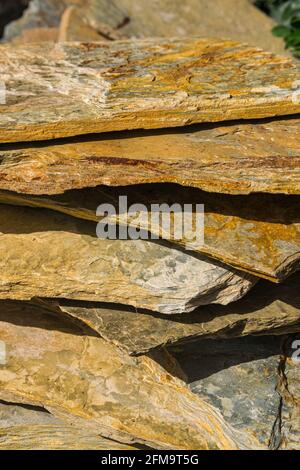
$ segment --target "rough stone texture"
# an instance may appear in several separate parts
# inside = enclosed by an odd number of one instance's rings
[[[199,341],[183,348],[173,348],[172,352],[186,373],[191,389],[203,399],[219,409],[226,420],[236,428],[248,435],[254,435],[264,447],[271,449],[292,450],[299,450],[300,424],[300,405],[299,360],[296,362],[292,355],[296,351],[292,347],[294,341],[298,341],[299,349],[300,334],[286,337],[274,337],[246,338],[222,341]]]
[[[217,341],[202,341],[176,352],[175,356],[187,373],[191,390],[220,410],[226,420],[245,434],[255,436],[265,448],[276,449],[280,446],[280,422],[281,396],[276,390],[279,378],[278,369],[280,363],[281,343],[281,338],[253,338],[249,337],[235,340]]]
[[[227,196],[203,192],[196,189],[182,187],[174,185],[146,185],[140,186],[110,188],[101,186],[93,189],[69,191],[59,196],[38,197],[19,194],[0,190],[0,202],[17,205],[47,208],[79,218],[97,222],[102,218],[96,216],[97,207],[102,203],[113,204],[117,213],[108,217],[106,221],[142,229],[196,252],[208,255],[234,267],[275,282],[288,277],[300,265],[300,225],[299,212],[300,200],[299,196],[268,195],[262,194],[247,196]],[[191,240],[186,233],[175,239],[174,233],[153,218],[151,225],[145,210],[140,212],[138,216],[129,216],[128,210],[132,204],[141,203],[152,216],[151,204],[161,204],[166,203],[171,207],[175,202],[183,208],[185,204],[193,204],[193,211],[194,228],[196,223],[196,204],[204,204],[204,245],[200,238]],[[127,210],[118,210],[120,196],[128,196]],[[172,225],[175,226],[174,214],[171,214]]]
[[[90,43],[56,43],[27,44],[23,46],[3,45],[0,49],[0,65],[6,89],[6,104],[1,106],[0,121],[0,142],[32,141],[109,131],[132,129],[172,127],[204,122],[212,122],[239,119],[259,118],[300,113],[299,89],[300,69],[289,60],[231,40],[186,38],[182,39],[155,39]]]
[[[135,355],[143,354],[155,348],[176,343],[212,338],[218,339],[254,335],[279,335],[300,331],[300,295],[299,291],[300,279],[300,272],[281,285],[272,285],[267,282],[260,282],[244,299],[224,307],[211,305],[199,308],[194,312],[184,316],[182,315],[167,317],[159,314],[116,305],[110,305],[85,302],[59,300],[59,303],[42,302],[43,307],[54,311],[61,315],[63,313],[81,321],[97,332],[105,339],[120,347],[130,354]]]
[[[96,41],[103,40],[103,36],[100,36],[97,30],[91,27],[85,17],[81,9],[75,6],[71,6],[67,8],[62,16],[59,32],[58,40],[62,42],[69,41]],[[107,36],[116,36],[112,39],[119,39],[114,31],[107,26],[103,25],[103,29],[108,29]]]
[[[21,35],[26,31],[31,29],[40,28],[58,27],[60,23],[60,19],[66,7],[70,4],[69,0],[31,0],[28,7],[21,18],[11,23],[6,26],[4,36],[5,40],[10,40],[15,37]]]
[[[119,35],[130,37],[150,37],[199,35],[204,36],[216,36],[248,42],[276,53],[287,54],[282,40],[273,36],[271,32],[274,22],[269,18],[251,5],[248,0],[187,0],[183,2],[178,0],[151,0],[151,2],[144,0],[115,0],[31,0],[31,6],[24,14],[23,18],[6,27],[6,35],[8,39],[19,33],[24,29],[39,26],[57,26],[63,11],[67,6],[75,4],[79,11],[84,27],[77,31],[80,37],[74,38],[74,29],[70,38],[89,40],[91,34],[98,34],[103,38],[114,39]],[[69,35],[69,30],[65,30]]]
[[[145,183],[173,183],[200,188],[206,191],[236,194],[246,194],[257,192],[300,194],[300,119],[296,117],[292,119],[264,120],[252,123],[222,124],[211,126],[198,126],[168,131],[142,131],[126,133],[115,133],[96,136],[83,140],[78,138],[54,143],[29,143],[21,145],[1,145],[0,150],[0,188],[30,194],[58,194],[68,190],[102,185],[121,186]]]
[[[294,335],[285,342],[281,359],[280,369],[280,379],[278,389],[282,397],[280,440],[280,448],[283,450],[300,450],[300,377],[299,373],[300,361],[300,335]],[[292,358],[298,349],[297,358]]]
[[[0,402],[0,450],[121,450],[134,450],[134,447],[128,446],[101,437],[98,432],[85,430],[82,429],[72,423],[67,423],[62,420],[55,417],[42,409],[24,405],[16,405]]]
[[[30,0],[1,0],[0,5],[0,38],[2,38],[3,33],[5,27],[8,22],[15,20],[21,16],[25,8],[28,4]]]
[[[35,296],[44,297],[56,297],[83,300],[121,303],[171,314],[194,310],[198,305],[213,303],[226,304],[245,295],[257,280],[251,276],[235,271],[202,257],[197,258],[173,248],[156,243],[139,240],[106,240],[97,238],[95,224],[74,219],[54,212],[0,205],[0,250],[2,254],[0,261],[0,298],[7,299],[28,300]]]
[[[69,323],[57,322],[57,318],[52,317],[41,311],[28,309],[23,304],[23,309],[7,312],[0,311],[0,338],[6,344],[7,352],[6,364],[0,366],[0,398],[5,401],[42,406],[58,418],[71,419],[73,423],[98,432],[105,437],[131,444],[135,442],[165,449],[222,449],[255,448],[260,446],[255,438],[245,436],[226,424],[218,411],[189,391],[182,381],[172,376],[161,366],[149,357],[131,358],[100,338],[83,334],[82,330],[71,329]]]

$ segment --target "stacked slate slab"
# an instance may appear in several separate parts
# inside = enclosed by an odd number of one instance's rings
[[[253,28],[236,31],[235,15],[221,25],[223,3],[202,1],[158,2],[156,16],[149,2],[136,2],[76,1],[32,0],[22,18],[6,27],[5,42],[0,47],[0,60],[4,92],[0,117],[0,449],[142,449],[225,450],[298,449],[300,436],[298,358],[300,326],[300,67],[293,59],[262,50],[260,46],[282,52],[281,45],[267,36],[253,37]],[[204,242],[188,246],[186,237],[178,239],[158,224],[149,226],[146,222],[154,204],[204,204]],[[129,204],[143,204],[138,224],[126,210],[109,216],[108,223],[148,232],[148,239],[105,239],[97,237],[97,207],[103,203],[118,206],[119,196],[126,196]],[[271,28],[271,22],[248,1],[238,1],[240,10]],[[197,20],[208,10],[206,27]],[[216,38],[205,34],[213,23]],[[195,222],[197,214],[192,210],[190,215]]]

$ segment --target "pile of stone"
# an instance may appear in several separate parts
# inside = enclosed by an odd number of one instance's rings
[[[163,449],[298,449],[300,440],[299,377],[300,319],[300,130],[300,67],[290,59],[256,47],[265,41],[268,49],[283,47],[266,34],[271,22],[248,1],[137,2],[32,0],[22,18],[6,27],[5,42],[0,48],[2,79],[0,117],[0,449]],[[154,203],[193,207],[189,215],[196,224],[196,204],[204,205],[204,241],[191,245],[185,233],[180,239],[158,223],[148,226]],[[136,237],[99,237],[99,205],[108,204],[117,208],[121,196],[127,196],[128,205],[139,204],[138,219],[125,209],[106,216],[107,227],[130,228]],[[236,28],[236,4],[247,18],[242,31]],[[253,37],[252,18],[262,36]],[[186,35],[222,36],[226,39],[190,37]],[[225,3],[235,8],[223,17]],[[255,46],[236,41],[237,37],[251,41]]]

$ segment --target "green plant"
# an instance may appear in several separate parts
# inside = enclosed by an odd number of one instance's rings
[[[286,47],[292,51],[294,55],[300,58],[300,0],[257,0],[256,5],[274,18],[279,25],[273,28],[273,34],[279,37],[283,37],[286,43]]]

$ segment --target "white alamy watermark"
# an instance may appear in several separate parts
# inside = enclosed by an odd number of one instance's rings
[[[5,342],[0,340],[0,365],[6,365],[7,361],[6,346]]]
[[[2,103],[2,105],[6,104],[6,86],[4,81],[3,83],[0,79],[0,106]]]
[[[166,203],[158,204],[151,204],[149,208],[145,204],[137,203],[133,204],[128,207],[128,200],[127,196],[119,196],[118,207],[109,203],[100,204],[95,215],[100,219],[96,231],[98,238],[105,239],[114,240],[118,239],[123,240],[157,240],[161,238],[174,241],[182,241],[185,245],[186,249],[191,249],[198,248],[204,244],[204,204],[184,204],[174,203],[170,205]]]
[[[300,339],[293,341],[293,342],[291,346],[294,352],[292,354],[292,361],[296,364],[300,364]]]

